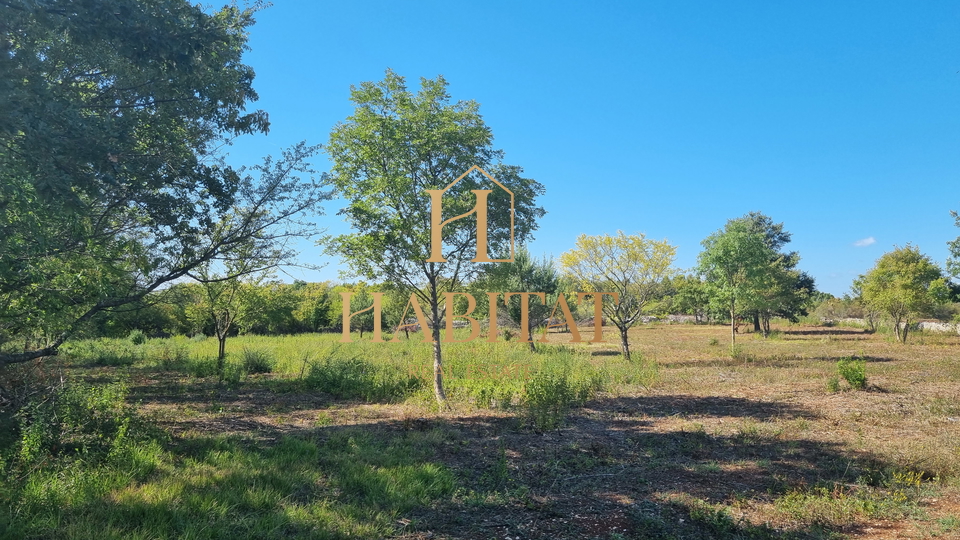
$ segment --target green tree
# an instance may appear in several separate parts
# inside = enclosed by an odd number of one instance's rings
[[[0,366],[55,354],[68,336],[98,314],[139,300],[209,261],[224,261],[234,247],[252,238],[278,241],[308,231],[294,216],[314,209],[323,196],[319,182],[301,177],[303,160],[314,150],[302,145],[272,165],[287,167],[290,174],[251,177],[222,163],[218,150],[229,137],[267,131],[267,114],[244,109],[258,97],[252,87],[253,71],[240,61],[256,8],[228,7],[209,13],[185,0],[5,1],[0,4],[0,267]],[[23,334],[41,337],[44,346],[17,351],[2,342]]]
[[[430,199],[425,190],[444,188],[475,165],[482,168],[515,194],[515,241],[521,243],[529,238],[544,210],[535,205],[535,198],[543,192],[541,184],[521,176],[523,169],[501,163],[503,153],[492,146],[493,135],[479,114],[479,105],[471,100],[451,103],[444,78],[422,79],[419,92],[408,91],[404,78],[389,70],[381,82],[366,82],[350,90],[355,112],[333,129],[327,150],[333,162],[332,179],[342,197],[349,201],[344,213],[356,232],[334,238],[331,250],[344,258],[354,274],[377,281],[382,279],[414,295],[429,306],[427,317],[432,328],[435,396],[440,403],[445,401],[442,378],[442,350],[440,335],[442,293],[456,289],[476,274],[481,264],[472,261],[471,247],[476,245],[476,217],[457,220],[443,227],[444,262],[431,262]],[[488,245],[494,257],[507,253],[511,239],[508,195],[495,188],[489,199]],[[460,216],[472,210],[477,202],[471,190],[492,188],[486,180],[475,175],[464,178],[444,194],[444,215]]]
[[[531,352],[536,352],[536,341],[533,336],[534,330],[539,327],[550,317],[552,308],[561,290],[561,278],[553,262],[547,258],[540,259],[534,258],[524,246],[517,250],[514,262],[497,264],[490,267],[482,279],[484,288],[488,291],[526,293],[536,293],[529,298],[526,307],[522,303],[524,299],[519,295],[512,295],[506,302],[506,312],[512,321],[522,328],[526,322],[525,332]],[[566,321],[574,325],[576,321]]]
[[[950,254],[946,262],[946,270],[954,277],[960,279],[960,236],[952,241],[948,242],[948,247]],[[960,214],[955,211],[951,211],[951,216],[954,218],[956,227],[960,227]]]
[[[699,276],[693,275],[678,275],[671,280],[671,287],[673,292],[672,303],[672,308],[678,312],[684,314],[693,315],[697,324],[704,322],[708,313],[709,305],[709,296],[703,282]]]
[[[574,249],[562,254],[560,260],[563,268],[584,290],[594,292],[613,292],[619,294],[619,302],[614,302],[608,297],[604,298],[603,312],[606,317],[620,332],[622,354],[629,361],[631,357],[628,332],[640,319],[648,303],[665,295],[671,278],[677,271],[672,267],[677,249],[666,241],[647,240],[644,234],[628,235],[619,230],[617,235],[579,236]]]
[[[791,234],[785,230],[783,223],[775,223],[770,217],[758,212],[751,212],[736,220],[745,224],[750,231],[762,235],[766,245],[771,251],[771,265],[766,285],[754,297],[754,304],[748,307],[753,319],[754,331],[763,333],[764,338],[769,335],[771,318],[776,316],[796,321],[799,315],[806,315],[805,306],[809,297],[815,290],[814,279],[808,274],[797,269],[800,258],[798,252],[784,252],[783,248],[791,242]]]
[[[775,253],[769,246],[764,235],[752,229],[749,224],[738,220],[729,221],[725,228],[714,233],[702,242],[704,248],[698,258],[698,267],[700,274],[704,276],[710,298],[719,305],[725,306],[731,319],[731,346],[735,345],[736,333],[736,323],[739,304],[741,310],[757,301],[761,291],[768,286],[772,260],[776,260]]]
[[[884,313],[890,317],[898,342],[906,343],[910,325],[915,318],[927,314],[935,307],[949,300],[951,292],[940,268],[927,256],[922,254],[917,247],[908,244],[905,248],[898,248],[881,256],[872,269],[858,279],[856,283],[864,301],[867,305]]]

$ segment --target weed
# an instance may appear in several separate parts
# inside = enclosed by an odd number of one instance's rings
[[[247,373],[252,374],[270,373],[274,370],[275,360],[272,354],[268,351],[263,349],[243,348],[241,352],[241,362]]]
[[[845,358],[838,361],[837,366],[838,375],[847,381],[852,388],[858,390],[862,390],[866,388],[867,380],[865,373],[865,361],[862,359]]]
[[[837,376],[831,376],[827,381],[826,387],[829,392],[835,393],[840,391],[840,378]]]

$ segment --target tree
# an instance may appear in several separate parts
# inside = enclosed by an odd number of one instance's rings
[[[929,312],[936,306],[949,300],[951,292],[940,268],[927,256],[922,254],[917,247],[908,244],[905,248],[898,248],[881,256],[872,269],[858,279],[856,283],[866,304],[890,316],[898,342],[906,343],[910,325],[915,318]]]
[[[678,275],[671,280],[671,287],[673,291],[672,306],[677,312],[694,316],[697,324],[702,323],[706,318],[709,306],[709,298],[704,284],[700,277],[695,275]]]
[[[755,231],[745,221],[733,220],[728,222],[725,228],[714,233],[702,242],[704,249],[698,257],[699,272],[704,276],[711,299],[727,307],[731,320],[731,346],[735,345],[736,333],[737,305],[747,306],[756,301],[761,290],[768,286],[771,264],[771,260],[775,260],[774,252],[768,245],[764,235]]]
[[[763,333],[764,338],[769,335],[771,318],[775,316],[783,317],[795,321],[798,315],[806,315],[804,307],[810,294],[815,292],[814,279],[808,274],[797,269],[800,258],[798,252],[783,252],[783,248],[791,241],[791,234],[784,230],[784,223],[774,223],[770,217],[758,212],[751,212],[736,220],[744,223],[749,231],[762,235],[765,243],[771,252],[771,267],[766,286],[755,297],[755,305],[749,306],[753,317],[754,331]]]
[[[342,212],[356,232],[332,238],[331,251],[342,256],[354,274],[375,281],[385,280],[428,305],[433,344],[434,388],[437,401],[445,402],[442,378],[441,314],[440,307],[444,292],[453,291],[476,275],[480,267],[469,250],[476,244],[476,215],[451,222],[442,228],[445,262],[428,262],[431,256],[431,203],[426,190],[443,189],[474,166],[481,167],[515,195],[515,220],[510,217],[508,195],[497,188],[490,194],[487,239],[493,257],[507,253],[511,245],[510,226],[515,223],[514,240],[519,244],[530,238],[543,211],[534,201],[544,190],[538,182],[522,177],[521,167],[502,164],[503,152],[492,147],[492,133],[479,115],[479,105],[471,100],[451,103],[444,78],[422,79],[418,93],[408,91],[404,78],[389,70],[381,82],[366,82],[351,89],[351,99],[356,107],[353,115],[333,128],[327,149],[333,163],[332,181],[349,204]],[[473,174],[454,184],[443,196],[444,214],[459,216],[471,211],[477,202],[471,190],[494,187],[481,175]]]
[[[947,259],[946,264],[947,271],[955,278],[960,278],[960,236],[954,240],[947,243],[950,253],[950,257]],[[960,228],[960,214],[955,211],[950,211],[951,215],[955,220],[955,225]]]
[[[677,249],[666,241],[647,240],[644,234],[628,235],[619,230],[616,236],[604,235],[592,236],[580,235],[573,250],[563,253],[560,259],[563,269],[585,290],[593,292],[613,292],[619,294],[619,303],[604,298],[603,313],[620,332],[622,353],[628,361],[631,357],[628,335],[628,330],[639,321],[648,303],[664,295],[670,279],[677,272],[672,266]]]
[[[258,99],[252,87],[253,71],[240,61],[257,6],[250,9],[227,7],[210,14],[184,0],[0,1],[0,191],[0,344],[15,335],[37,335],[44,345],[18,352],[7,345],[0,356],[0,366],[55,354],[73,331],[100,313],[134,302],[183,277],[203,263],[228,259],[231,249],[249,240],[284,242],[285,238],[308,233],[310,226],[297,221],[296,216],[313,211],[324,196],[320,185],[302,166],[314,149],[301,145],[287,152],[275,165],[287,171],[253,178],[222,163],[219,147],[233,136],[267,131],[267,115],[261,111],[244,112],[248,103]]]
[[[489,268],[483,277],[483,287],[490,291],[501,291],[515,293],[533,293],[527,300],[527,305],[522,304],[525,300],[521,295],[513,295],[505,301],[509,318],[523,330],[521,339],[527,338],[531,352],[537,352],[533,334],[534,330],[543,325],[545,320],[551,316],[552,306],[556,303],[557,295],[561,290],[561,278],[552,261],[545,258],[535,259],[524,246],[517,250],[514,262],[498,264]],[[575,324],[575,321],[567,321],[568,324]],[[526,322],[526,329],[522,326]]]
[[[218,343],[217,374],[223,378],[226,353],[225,348],[227,338],[234,329],[235,324],[242,322],[243,315],[251,312],[246,306],[256,295],[255,289],[266,276],[262,274],[254,277],[249,262],[239,259],[229,262],[222,272],[215,271],[212,263],[204,263],[193,272],[192,276],[200,282],[203,293],[201,297],[198,314],[211,324]]]

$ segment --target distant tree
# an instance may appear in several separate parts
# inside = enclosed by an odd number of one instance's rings
[[[294,286],[299,295],[299,302],[294,312],[294,316],[298,322],[301,331],[316,332],[322,328],[331,327],[336,319],[331,319],[329,312],[331,300],[330,291],[331,286],[328,282],[316,283],[295,282]]]
[[[552,261],[546,258],[538,259],[532,256],[524,246],[517,249],[514,262],[496,264],[489,267],[482,277],[488,291],[544,294],[541,296],[530,296],[525,307],[521,296],[515,294],[506,300],[506,310],[511,320],[523,329],[528,341],[531,352],[536,352],[536,340],[533,335],[535,329],[541,326],[550,317],[552,308],[556,302],[557,294],[561,293],[561,277]],[[567,321],[572,325],[576,321]],[[527,326],[523,328],[524,321]]]
[[[619,230],[617,235],[579,236],[575,248],[560,255],[561,266],[584,290],[594,292],[616,292],[619,296],[619,303],[604,298],[603,312],[606,317],[620,332],[622,354],[628,361],[631,357],[628,335],[628,330],[637,323],[650,302],[663,296],[669,286],[669,279],[677,272],[673,265],[677,248],[666,241],[647,240],[644,234],[628,235]]]
[[[883,312],[890,317],[898,341],[902,343],[906,342],[910,326],[915,318],[927,314],[936,306],[949,300],[950,289],[939,267],[927,256],[922,254],[917,247],[908,244],[905,248],[898,248],[881,256],[872,269],[858,279],[858,284],[863,298],[867,305]]]
[[[695,322],[699,324],[705,321],[709,310],[709,296],[704,283],[698,275],[678,275],[672,279],[671,284],[673,292],[673,299],[672,306],[678,313],[691,315],[695,316]]]
[[[267,278],[274,265],[258,257],[254,246],[248,245],[237,249],[234,256],[221,266],[210,262],[199,265],[189,275],[199,283],[202,291],[196,316],[205,317],[211,325],[218,342],[217,373],[222,379],[224,372],[226,352],[225,346],[228,336],[236,330],[236,324],[244,322],[242,318],[256,312],[247,305],[257,300],[256,287]]]
[[[731,319],[731,346],[735,345],[738,308],[743,310],[757,301],[762,291],[769,286],[771,268],[775,255],[774,251],[770,248],[764,235],[752,229],[749,224],[738,220],[734,220],[727,223],[725,228],[712,234],[702,242],[704,249],[698,257],[698,270],[705,278],[707,289],[712,301],[725,306]]]
[[[960,279],[960,236],[952,241],[948,242],[948,246],[950,255],[946,262],[946,270],[954,277]],[[960,228],[960,214],[956,211],[950,211],[951,215],[955,220],[955,225]]]
[[[355,112],[332,130],[327,150],[333,163],[332,180],[348,205],[342,212],[356,232],[335,237],[330,250],[344,258],[353,274],[374,281],[386,281],[429,306],[426,315],[432,328],[435,397],[441,404],[446,401],[442,378],[441,307],[445,292],[454,291],[472,279],[482,267],[470,250],[477,245],[476,215],[453,221],[443,227],[443,262],[427,262],[431,258],[431,200],[426,190],[441,190],[477,165],[513,192],[515,214],[511,220],[508,194],[498,189],[489,194],[487,240],[489,251],[496,259],[509,252],[511,224],[515,225],[513,239],[519,244],[530,238],[544,210],[534,204],[536,197],[544,192],[541,184],[522,176],[522,168],[502,164],[503,153],[492,146],[493,134],[480,115],[478,103],[471,101],[450,102],[445,79],[421,79],[419,93],[408,91],[404,78],[389,70],[381,82],[366,82],[350,90]],[[496,188],[480,174],[467,176],[443,194],[444,215],[463,216],[474,208],[478,201],[471,190]]]
[[[748,313],[752,316],[755,332],[761,332],[766,338],[770,331],[770,321],[772,317],[781,317],[794,321],[801,315],[805,315],[807,302],[810,295],[815,292],[815,283],[812,276],[797,269],[800,258],[796,251],[786,252],[782,250],[791,240],[791,234],[785,230],[783,223],[775,223],[770,217],[758,212],[751,212],[735,220],[744,223],[750,231],[762,235],[765,243],[771,252],[771,266],[766,286],[755,297],[756,304],[748,307]]]

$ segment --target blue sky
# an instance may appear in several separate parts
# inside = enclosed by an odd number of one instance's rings
[[[475,99],[507,160],[547,187],[541,203],[547,211],[531,248],[534,253],[558,256],[572,247],[578,234],[640,233],[678,245],[678,267],[695,266],[701,240],[731,219],[757,209],[785,224],[802,259],[800,266],[816,277],[819,289],[839,295],[884,252],[911,242],[941,264],[948,255],[946,243],[960,234],[948,212],[960,206],[960,2],[515,2],[325,2],[275,0],[275,5],[259,13],[245,61],[256,70],[257,107],[270,113],[270,134],[239,138],[231,149],[231,163],[252,163],[299,141],[326,143],[331,127],[351,114],[350,85],[381,79],[387,67],[404,76],[413,90],[421,77],[445,76],[453,99]],[[322,256],[313,244],[303,244],[303,260],[328,266],[319,272],[292,274],[307,280],[338,279],[339,262]],[[336,213],[343,201],[331,201],[318,222],[332,233],[349,230]],[[319,156],[314,166],[328,170],[326,156]]]

